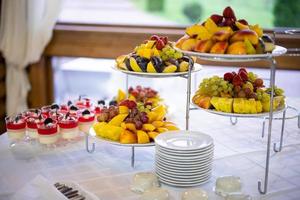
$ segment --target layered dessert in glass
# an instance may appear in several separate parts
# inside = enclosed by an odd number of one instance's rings
[[[87,109],[82,112],[81,113],[79,116],[78,120],[79,126],[79,130],[85,133],[89,133],[89,130],[93,124],[95,119],[95,114]]]
[[[11,140],[19,140],[23,139],[25,135],[26,125],[25,117],[24,117],[21,115],[16,115],[18,116],[6,117],[5,119],[6,123],[6,127],[8,136]]]
[[[40,123],[37,125],[39,137],[39,141],[41,144],[50,145],[56,143],[59,138],[57,121],[52,119],[53,118],[46,118],[43,123]]]
[[[60,121],[58,123],[60,129],[60,133],[63,139],[71,140],[77,138],[79,136],[78,119],[75,117],[68,114],[58,120]]]
[[[44,119],[41,114],[40,116],[36,117],[31,116],[31,117],[26,118],[26,132],[28,137],[32,139],[37,139],[39,135],[38,132],[38,126],[37,128],[38,124],[39,124],[43,123]]]

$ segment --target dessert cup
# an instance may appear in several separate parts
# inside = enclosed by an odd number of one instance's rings
[[[22,140],[23,139],[25,135],[26,125],[25,117],[18,115],[19,116],[7,117],[5,118],[6,124],[7,133],[10,140],[14,141],[18,140]]]
[[[38,129],[37,125],[43,122],[43,118],[41,117],[28,117],[26,120],[26,132],[28,137],[32,139],[37,139],[39,135],[37,129]]]
[[[81,131],[88,134],[89,132],[89,130],[92,126],[95,120],[95,114],[87,110],[86,110],[84,111],[80,114],[80,115],[78,119],[79,129]]]
[[[75,102],[75,106],[79,108],[80,110],[87,109],[91,108],[92,104],[90,99],[89,98],[85,98],[81,99],[81,98]]]
[[[153,173],[149,172],[141,172],[134,175],[133,182],[130,188],[132,189],[130,190],[136,193],[144,193],[145,191],[155,187],[159,187],[159,184],[157,176]]]
[[[38,118],[41,114],[41,110],[39,109],[29,109],[27,110],[22,113],[22,116],[26,117],[24,118],[33,117]]]
[[[39,141],[41,144],[50,145],[55,144],[57,141],[59,137],[58,130],[57,121],[50,118],[48,118],[42,123],[40,123],[37,125],[39,137]],[[51,121],[49,122],[47,124],[47,121]],[[51,120],[47,120],[50,119],[52,119]]]
[[[58,123],[60,129],[60,133],[63,139],[70,140],[77,138],[79,136],[78,119],[74,117],[70,116],[68,116],[60,119]]]

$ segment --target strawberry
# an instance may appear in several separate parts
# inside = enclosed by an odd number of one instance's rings
[[[136,108],[137,106],[137,105],[135,101],[131,101],[131,99],[128,103],[128,106],[126,106],[130,109]]]
[[[162,50],[164,48],[165,44],[163,40],[159,39],[158,39],[156,43],[156,47],[158,50]]]
[[[232,27],[235,25],[235,22],[233,18],[225,18],[224,24],[227,26]]]
[[[229,6],[227,7],[223,10],[223,17],[228,18],[232,18],[235,22],[236,20],[236,19],[233,9]]]
[[[232,83],[234,86],[242,86],[243,81],[239,75],[235,75],[233,78]]]
[[[156,40],[156,41],[160,39],[160,37],[156,35],[152,35],[150,38],[150,40]]]
[[[136,89],[133,90],[129,93],[135,97],[137,97],[139,93]]]
[[[248,73],[246,69],[247,68],[242,67],[240,69],[239,67],[238,73],[241,71],[243,71],[247,73]]]
[[[159,38],[164,42],[165,45],[168,44],[168,37],[167,36],[163,36]]]
[[[240,19],[237,21],[244,25],[248,25],[248,22],[244,19]]]
[[[121,101],[119,105],[121,106],[125,106],[129,108],[129,106],[128,105],[130,100],[126,99],[127,100],[123,100],[122,103]]]
[[[220,24],[222,22],[223,18],[223,16],[216,14],[211,15],[210,17],[216,24]]]
[[[232,73],[228,72],[224,74],[224,80],[229,81],[227,82],[231,82],[233,79],[234,75]]]
[[[243,70],[241,70],[241,72],[240,70],[238,74],[245,83],[248,79],[248,77],[247,72],[246,72]]]

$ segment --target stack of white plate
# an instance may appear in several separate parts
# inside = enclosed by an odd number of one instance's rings
[[[156,152],[155,157],[155,167],[156,173],[159,178],[161,182],[172,186],[183,187],[189,187],[196,186],[202,184],[206,182],[210,179],[211,175],[213,154],[214,147],[213,140],[209,135],[198,132],[188,131],[174,131],[158,135],[155,139]]]

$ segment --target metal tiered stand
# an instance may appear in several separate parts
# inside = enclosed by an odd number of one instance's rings
[[[270,109],[270,113],[254,114],[239,114],[219,112],[206,109],[201,109],[208,112],[228,117],[230,117],[232,124],[234,124],[238,121],[232,121],[233,117],[237,120],[237,118],[242,117],[250,118],[248,117],[256,118],[260,118],[268,115],[269,122],[268,131],[267,144],[265,166],[265,171],[264,182],[262,185],[262,181],[258,181],[258,189],[261,194],[266,194],[268,189],[269,168],[270,156],[271,140],[272,130],[273,114],[283,112],[283,118],[285,118],[286,107],[276,111],[273,111],[273,105],[275,78],[276,66],[276,62],[275,57],[285,54],[287,50],[285,47],[276,46],[272,53],[267,54],[245,55],[239,55],[217,54],[200,53],[187,51],[182,51],[185,55],[196,56],[201,59],[204,60],[223,62],[241,62],[254,61],[265,60],[269,61],[270,65],[270,84],[271,90]],[[198,107],[190,107],[187,111],[198,109]],[[188,123],[189,117],[188,119],[189,114],[187,114],[186,123],[188,130]],[[282,145],[282,141],[280,144]],[[284,119],[283,122],[284,124]]]
[[[187,96],[186,103],[186,130],[188,129],[189,123],[189,111],[190,107],[191,87],[191,79],[192,73],[196,73],[202,69],[201,65],[195,63],[193,69],[189,68],[190,69],[186,72],[164,73],[153,73],[135,72],[131,71],[121,70],[114,66],[113,69],[120,72],[124,73],[126,76],[126,91],[128,91],[129,85],[129,76],[134,76],[148,78],[172,78],[177,77],[186,79],[187,83],[186,92]],[[89,144],[89,137],[90,135],[98,139],[103,142],[109,143],[113,145],[116,145],[126,147],[131,147],[131,167],[134,167],[135,163],[135,148],[138,147],[145,147],[154,146],[154,142],[146,144],[122,144],[118,142],[115,142],[103,139],[95,136],[96,135],[92,127],[89,134],[86,134],[85,140],[86,142],[86,148],[87,152],[92,153],[94,152],[95,148],[95,143],[92,143],[92,147],[90,149]]]

